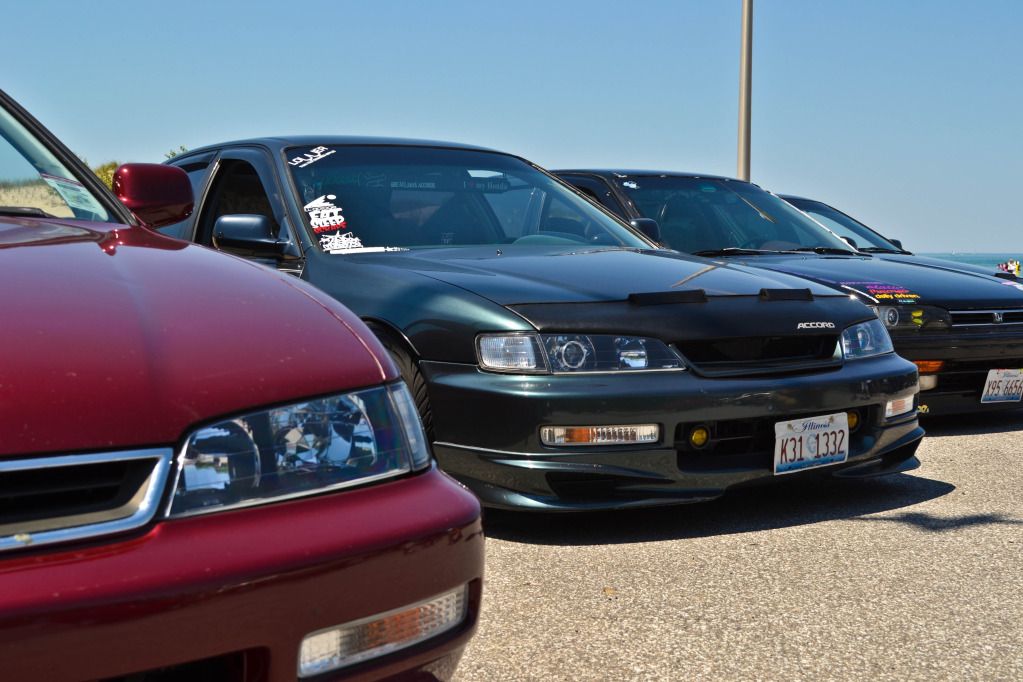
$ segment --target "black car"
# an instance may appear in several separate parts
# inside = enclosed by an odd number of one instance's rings
[[[826,466],[820,473],[868,477],[913,468],[921,431],[916,418],[917,368],[893,354],[887,331],[866,306],[835,290],[783,274],[762,272],[664,251],[542,170],[521,158],[480,148],[444,143],[337,137],[287,137],[227,143],[193,151],[169,161],[190,174],[199,196],[194,218],[167,231],[296,274],[356,311],[383,340],[412,388],[440,464],[494,507],[567,510],[665,504],[711,499],[733,486]],[[334,350],[311,338],[302,348],[282,348],[280,353],[316,353],[326,365],[337,361]],[[290,325],[288,319],[266,319],[268,325]]]
[[[920,368],[920,412],[928,414],[967,412],[1020,406],[1023,382],[1023,283],[917,261],[897,262],[859,251],[788,203],[750,183],[724,177],[665,171],[621,170],[566,170],[554,172],[589,198],[623,218],[658,232],[661,243],[673,249],[733,263],[742,263],[768,271],[793,274],[844,291],[873,307],[892,335],[896,351]]]
[[[1023,282],[1016,274],[1007,271],[943,259],[920,256],[906,250],[900,240],[888,238],[847,214],[830,205],[820,201],[791,195],[778,195],[784,200],[806,213],[839,236],[848,241],[860,251],[873,254],[883,259],[921,264],[940,269],[957,270],[993,276],[1010,281]]]

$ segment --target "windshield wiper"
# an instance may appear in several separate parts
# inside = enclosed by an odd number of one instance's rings
[[[858,249],[858,251],[869,253],[885,253],[902,254],[907,252],[900,250],[881,247],[863,247]]]
[[[796,252],[812,252],[818,254],[852,255],[856,255],[856,252],[851,250],[832,247],[817,246],[815,247],[801,247],[793,250]]]
[[[0,215],[11,216],[23,216],[34,217],[55,218],[55,216],[35,207],[0,206]]]
[[[742,248],[736,247],[728,247],[720,249],[703,250],[691,253],[694,255],[704,257],[726,256],[747,255],[756,255],[784,253],[784,251],[757,249]]]

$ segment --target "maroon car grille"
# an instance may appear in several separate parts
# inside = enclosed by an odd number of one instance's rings
[[[0,550],[64,541],[128,530],[147,523],[154,515],[163,491],[170,465],[171,453],[169,449],[0,460]]]

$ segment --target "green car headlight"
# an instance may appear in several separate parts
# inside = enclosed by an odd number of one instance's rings
[[[880,321],[893,333],[911,332],[920,330],[947,329],[951,328],[951,317],[947,310],[932,306],[901,305],[903,306],[871,306]]]
[[[478,357],[481,368],[502,372],[555,373],[680,370],[685,368],[680,356],[662,341],[650,338],[619,335],[545,334],[527,334],[484,334],[477,338]]]
[[[862,359],[893,352],[894,348],[889,334],[880,320],[872,320],[850,326],[842,332],[841,341],[844,357],[848,360]]]
[[[431,454],[412,398],[404,382],[257,411],[200,428],[189,435],[178,458],[177,479],[167,515],[180,516],[261,504],[368,483],[429,467]]]

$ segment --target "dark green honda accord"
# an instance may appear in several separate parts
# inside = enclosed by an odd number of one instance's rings
[[[414,392],[439,464],[494,507],[538,510],[576,510],[679,503],[712,499],[735,485],[813,475],[872,476],[913,469],[922,432],[916,417],[917,369],[893,353],[888,333],[869,308],[830,288],[781,273],[768,273],[656,249],[653,243],[539,168],[515,156],[463,145],[385,139],[304,137],[259,139],[208,146],[170,161],[188,173],[198,194],[193,220],[164,230],[292,273],[352,308],[383,339]],[[327,364],[345,360],[312,336],[300,347],[279,349],[282,354],[315,353]],[[267,325],[288,325],[288,319],[266,319]]]

